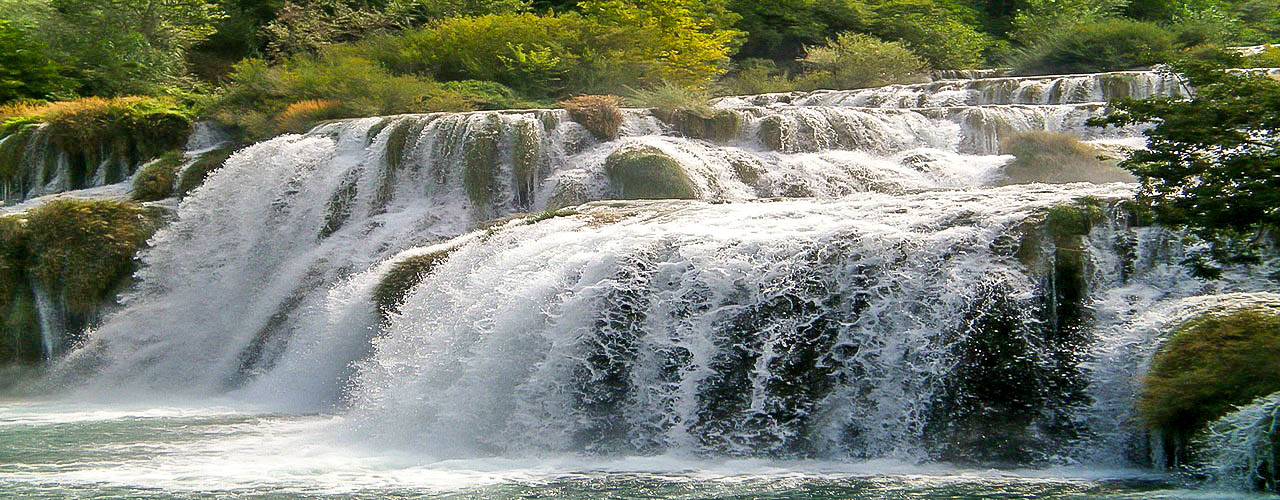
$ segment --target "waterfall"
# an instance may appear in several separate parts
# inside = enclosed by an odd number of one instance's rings
[[[33,292],[38,321],[40,342],[44,360],[51,360],[62,353],[65,347],[65,334],[66,330],[65,309],[58,298],[52,297],[46,288],[35,280],[31,278],[30,285]]]
[[[305,134],[281,136],[240,150],[178,205],[176,220],[155,235],[121,307],[50,370],[50,378],[98,398],[121,392],[235,397],[284,411],[338,411],[349,417],[349,434],[359,441],[448,457],[556,452],[907,460],[1012,465],[1081,463],[1150,465],[1148,437],[1132,424],[1133,386],[1165,324],[1206,295],[1266,291],[1273,265],[1233,269],[1217,282],[1194,279],[1177,263],[1191,251],[1181,234],[1138,224],[1127,204],[1134,186],[1085,184],[992,186],[1011,157],[998,155],[1000,138],[1021,131],[1055,131],[1098,142],[1133,142],[1142,128],[1096,129],[1084,126],[1114,96],[1180,95],[1181,87],[1158,72],[948,81],[878,89],[724,98],[713,117],[660,117],[648,110],[627,110],[618,138],[601,141],[558,109],[372,117],[327,123]],[[632,201],[617,171],[635,154],[671,167],[688,200]],[[198,131],[189,148],[214,147],[221,139]]]
[[[1145,98],[1153,96],[1184,96],[1187,91],[1184,84],[1171,74],[1154,71],[1129,71],[1124,72],[1055,76],[1007,77],[988,77],[972,79],[946,79],[922,84],[896,85],[867,89],[852,90],[780,93],[720,99],[718,105],[731,107],[745,105],[769,106],[774,105],[909,108],[993,105],[1055,105],[1103,102],[1117,98]]]
[[[1280,393],[1259,398],[1210,424],[1201,444],[1205,450],[1207,466],[1204,470],[1225,486],[1246,490],[1255,489],[1266,491],[1276,491],[1276,479],[1280,477],[1280,464],[1277,460],[1280,456],[1277,440],[1280,436]]]

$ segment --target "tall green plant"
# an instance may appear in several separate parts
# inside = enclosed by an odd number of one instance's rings
[[[1210,252],[1187,260],[1199,274],[1216,275],[1215,262],[1249,262],[1257,260],[1261,244],[1258,235],[1280,229],[1280,131],[1280,82],[1261,74],[1227,71],[1239,64],[1239,56],[1222,55],[1219,61],[1186,61],[1173,65],[1195,92],[1189,100],[1159,97],[1142,100],[1123,99],[1113,102],[1114,112],[1090,123],[1100,125],[1154,124],[1146,133],[1148,148],[1132,151],[1120,166],[1133,172],[1141,182],[1137,200],[1151,208],[1157,222],[1176,227],[1184,227],[1211,244]]]

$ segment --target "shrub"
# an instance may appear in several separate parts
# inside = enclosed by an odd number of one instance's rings
[[[687,85],[705,84],[721,72],[721,66],[727,59],[727,40],[719,35],[708,35],[696,26],[682,25],[660,29],[650,25],[653,18],[615,12],[591,17],[576,15],[498,14],[467,18],[451,18],[421,29],[411,30],[399,35],[378,37],[356,44],[360,53],[376,59],[396,74],[428,75],[441,81],[464,80],[496,81],[513,89],[522,96],[537,99],[622,91],[627,84],[645,86],[668,80]]]
[[[697,199],[698,189],[679,162],[655,148],[643,147],[615,152],[606,159],[605,170],[611,185],[618,192],[621,199]]]
[[[12,116],[5,121],[6,129],[12,124],[27,122],[45,122],[51,137],[60,146],[73,151],[94,152],[107,141],[120,140],[134,140],[142,155],[149,158],[182,145],[190,134],[195,112],[189,107],[167,98],[148,97],[92,98],[10,107],[9,112],[24,112],[23,116]]]
[[[1032,45],[1057,32],[1075,24],[1090,23],[1113,16],[1126,7],[1130,0],[1022,0],[1026,3],[1013,17],[1009,38],[1023,45]]]
[[[546,107],[546,103],[525,100],[512,89],[498,82],[472,80],[442,82],[438,91],[429,98],[423,107],[435,111],[453,111],[440,105],[432,104],[433,100],[440,102],[452,98],[466,101],[468,110],[490,110]]]
[[[672,82],[664,82],[658,85],[643,89],[633,90],[626,100],[632,106],[654,109],[660,116],[669,117],[679,111],[687,112],[700,117],[709,118],[716,112],[709,103],[711,97],[709,92],[699,88],[681,86]]]
[[[1119,168],[1115,162],[1100,159],[1101,151],[1066,134],[1037,131],[1014,134],[1001,139],[1000,148],[1002,154],[1014,155],[1015,159],[1001,168],[1005,178],[999,181],[1000,185],[1035,183],[1105,182],[1136,182],[1135,178],[1129,173]]]
[[[184,197],[197,187],[202,184],[210,173],[222,167],[236,148],[229,146],[207,152],[182,171],[178,184],[178,195]]]
[[[885,42],[868,35],[846,32],[820,46],[807,48],[805,56],[800,60],[806,70],[798,82],[800,87],[810,89],[826,88],[835,89],[861,88],[919,81],[925,72],[925,64],[910,50],[896,42]]]
[[[714,90],[717,95],[751,95],[769,93],[784,92],[795,90],[795,84],[785,72],[781,71],[773,61],[765,59],[748,59],[738,63],[738,68],[714,84]]]
[[[440,83],[425,77],[393,73],[376,60],[365,56],[370,46],[345,45],[329,47],[314,55],[302,53],[274,66],[257,59],[247,59],[236,64],[231,76],[231,82],[211,106],[215,119],[238,130],[245,141],[256,140],[287,132],[304,132],[320,120],[435,111],[463,111],[536,106],[540,104],[523,100],[511,89],[497,82],[468,80]]]
[[[330,120],[344,117],[342,101],[326,100],[307,100],[293,103],[287,107],[275,117],[277,131],[288,133],[302,133],[308,131],[318,123],[325,120]]]
[[[1207,423],[1228,413],[1234,406],[1246,404],[1258,397],[1280,391],[1280,314],[1274,307],[1252,306],[1227,312],[1215,311],[1203,314],[1178,325],[1153,359],[1148,375],[1144,379],[1139,408],[1144,421],[1149,427],[1184,437],[1203,427]]]
[[[420,105],[426,97],[438,91],[438,83],[418,77],[394,75],[375,62],[340,49],[332,49],[317,55],[299,55],[279,65],[269,66],[262,60],[248,59],[236,64],[231,75],[231,82],[213,105],[216,120],[240,130],[245,139],[259,139],[287,131],[297,131],[309,118],[330,119],[392,114],[423,111]],[[292,116],[280,116],[292,105],[297,105]],[[323,105],[318,102],[299,104],[307,101],[327,101]]]
[[[132,198],[136,201],[143,202],[160,200],[172,196],[178,170],[184,162],[184,156],[179,152],[170,152],[144,166],[133,179]]]
[[[142,248],[156,228],[144,215],[142,207],[130,202],[107,200],[92,201],[59,199],[37,207],[26,214],[29,233],[27,243],[30,273],[47,289],[64,295],[68,311],[85,312],[95,309],[119,281],[130,275],[134,254]]]
[[[585,95],[576,97],[560,102],[559,105],[568,111],[572,119],[582,125],[600,140],[611,140],[616,138],[623,120],[623,115],[619,107],[624,100],[616,96],[592,95]]]
[[[1110,19],[1075,25],[1049,33],[1046,37],[1014,58],[1015,73],[1026,74],[1082,73],[1122,70],[1149,66],[1170,60],[1174,52],[1174,38],[1169,32],[1155,24],[1129,20]]]

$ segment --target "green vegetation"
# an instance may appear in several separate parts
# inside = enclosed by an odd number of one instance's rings
[[[622,98],[614,96],[590,95],[585,95],[572,98],[561,102],[560,106],[567,110],[571,118],[583,126],[595,136],[602,140],[611,140],[617,137],[618,132],[623,120],[623,115],[619,107],[622,103]]]
[[[7,0],[0,3],[0,17],[10,21],[39,46],[45,58],[60,62],[60,71],[67,80],[55,94],[89,96],[158,95],[179,87],[192,87],[185,59],[189,49],[215,33],[216,24],[226,16],[218,4],[209,0],[170,0],[163,2],[148,0],[116,0],[109,2],[94,0]]]
[[[1153,23],[1120,19],[1108,19],[1090,23],[1073,25],[1051,33],[1045,36],[1015,59],[1015,72],[1023,74],[1084,73],[1131,69],[1149,66],[1172,59],[1175,47],[1175,38],[1172,33]]]
[[[1000,145],[1001,153],[1015,156],[1014,160],[1003,167],[1002,172],[1006,177],[1000,181],[1001,185],[1032,183],[1109,182],[1132,182],[1136,179],[1130,174],[1116,166],[1116,162],[1100,158],[1102,151],[1081,142],[1071,135],[1045,132],[1025,132],[1002,138]]]
[[[134,256],[144,245],[156,228],[140,206],[126,201],[87,201],[63,199],[53,201],[21,214],[0,219],[0,246],[4,250],[0,264],[0,273],[4,274],[2,295],[8,300],[14,297],[21,301],[24,275],[32,277],[48,290],[65,298],[68,310],[74,313],[83,313],[97,308],[117,284],[132,273]]]
[[[184,163],[184,156],[179,152],[170,152],[144,166],[133,179],[132,198],[136,201],[144,202],[160,200],[172,196],[177,177],[178,171]]]
[[[1142,418],[1148,426],[1174,436],[1186,438],[1209,422],[1226,414],[1235,406],[1246,404],[1258,397],[1280,391],[1280,313],[1275,308],[1254,306],[1227,312],[1211,311],[1191,319],[1177,326],[1153,359],[1150,370],[1144,381],[1140,404]]]
[[[709,102],[712,97],[706,90],[682,86],[668,81],[652,87],[641,89],[633,89],[630,96],[626,100],[629,105],[653,110],[661,116],[668,118],[678,112],[687,112],[699,117],[708,118],[716,112]]]
[[[805,87],[838,89],[871,87],[897,83],[908,83],[920,80],[926,65],[902,44],[897,42],[885,42],[868,35],[846,32],[828,41],[822,46],[810,48],[800,61],[806,69],[801,85]]]
[[[606,159],[605,172],[621,199],[697,199],[698,189],[679,162],[653,147],[641,147],[614,152]]]
[[[0,102],[5,102],[22,99],[43,99],[60,90],[65,80],[61,76],[59,72],[60,67],[50,58],[47,48],[37,41],[32,39],[22,30],[15,27],[11,21],[0,19]]]
[[[395,263],[383,276],[373,291],[373,301],[384,322],[391,314],[399,312],[399,308],[409,292],[423,280],[436,266],[445,261],[454,249],[450,248],[421,254],[405,258]]]
[[[1186,228],[1212,245],[1207,255],[1196,255],[1187,261],[1197,273],[1211,277],[1219,272],[1218,263],[1254,263],[1263,247],[1257,235],[1280,228],[1280,179],[1275,174],[1280,168],[1280,81],[1258,74],[1230,72],[1224,68],[1239,64],[1239,57],[1220,54],[1216,60],[1185,61],[1174,66],[1197,91],[1191,99],[1154,98],[1143,100],[1124,99],[1114,102],[1114,113],[1090,123],[1101,125],[1155,124],[1146,133],[1148,148],[1131,152],[1119,165],[1135,174],[1140,181],[1138,201],[1151,209],[1158,224]]]

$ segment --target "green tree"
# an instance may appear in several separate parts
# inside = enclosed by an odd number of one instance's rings
[[[729,27],[739,20],[739,16],[729,11],[725,0],[584,0],[578,6],[587,14],[603,24],[650,33],[655,39],[653,44],[639,49],[647,53],[647,57],[660,65],[661,78],[688,85],[704,85],[710,83],[710,78],[722,74],[742,33]]]
[[[871,35],[882,40],[901,42],[935,68],[975,67],[981,63],[983,53],[991,44],[990,39],[976,29],[979,10],[959,0],[783,0],[766,2],[746,0],[732,0],[729,7],[743,17],[738,27],[748,33],[739,58],[768,58],[780,63],[789,63],[802,54],[806,46],[820,44],[832,33],[849,31]]]
[[[1096,22],[1102,19],[1117,16],[1130,4],[1130,0],[1026,0],[1026,4],[1017,12],[1012,21],[1012,30],[1007,34],[1011,39],[1025,45],[1031,45],[1074,25]]]
[[[989,40],[972,25],[943,4],[932,0],[891,0],[873,6],[866,17],[865,28],[857,30],[887,41],[898,41],[922,58],[934,69],[957,69],[978,67],[982,62],[982,54],[990,44]]]
[[[382,33],[399,31],[440,19],[514,13],[527,10],[529,3],[525,0],[387,0],[379,2],[360,0],[290,0],[280,7],[272,20],[263,27],[262,34],[267,41],[267,52],[278,59],[304,52],[315,53],[323,46],[355,41]]]
[[[1114,112],[1091,123],[1095,125],[1155,124],[1146,133],[1148,149],[1134,151],[1120,165],[1134,173],[1141,180],[1137,200],[1152,209],[1156,222],[1186,229],[1210,243],[1209,253],[1188,260],[1198,273],[1211,275],[1217,272],[1213,262],[1249,262],[1258,258],[1259,236],[1280,228],[1280,83],[1264,74],[1227,71],[1241,63],[1238,56],[1223,54],[1215,61],[1184,61],[1172,66],[1195,91],[1189,100],[1161,97],[1140,100],[1123,99],[1113,102]]]
[[[1174,35],[1160,26],[1152,23],[1112,18],[1088,23],[1076,24],[1053,31],[1014,58],[1014,70],[1020,74],[1079,73],[1124,70],[1149,66],[1165,62],[1174,57],[1175,49]]]
[[[845,32],[821,46],[811,47],[801,61],[806,71],[800,80],[801,86],[813,89],[819,88],[838,89],[863,88],[898,83],[907,83],[920,79],[926,68],[923,61],[898,42],[885,42],[865,34]]]
[[[211,35],[223,14],[215,4],[207,0],[47,0],[48,13],[37,20],[36,32],[40,33],[61,61],[65,62],[73,76],[81,81],[80,93],[96,95],[117,95],[133,93],[154,93],[159,86],[172,85],[181,81],[187,74],[184,56],[191,47]]]
[[[45,98],[62,88],[65,81],[59,74],[59,67],[49,57],[47,53],[48,48],[28,36],[9,21],[0,18],[0,103],[25,98]]]

